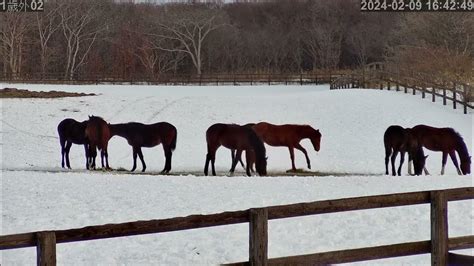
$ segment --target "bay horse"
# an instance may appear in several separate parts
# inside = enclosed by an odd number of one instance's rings
[[[253,151],[254,150],[250,150],[246,151],[246,158],[249,158],[249,160],[251,163],[250,167],[250,171],[254,173],[255,171],[253,165],[254,167],[255,159],[255,155]],[[231,148],[231,166],[233,163],[236,158],[240,164],[244,169],[245,171],[246,167],[243,162],[241,156],[237,158],[236,155],[236,150]],[[243,126],[250,127],[252,127],[256,124],[254,123],[248,123]],[[232,167],[231,168],[230,172],[233,172]]]
[[[232,163],[231,174],[235,169],[235,167],[241,155],[242,151],[246,151],[247,164],[246,173],[250,177],[250,167],[251,163],[249,161],[250,157],[248,156],[251,150],[255,155],[255,163],[257,172],[260,176],[264,176],[267,174],[266,167],[266,152],[264,144],[251,127],[237,125],[235,124],[226,124],[218,123],[210,126],[206,131],[207,151],[206,160],[203,174],[208,175],[209,162],[211,162],[212,170],[212,174],[216,176],[215,167],[215,155],[217,150],[221,145],[229,149],[237,150],[237,154]]]
[[[424,156],[423,147],[418,143],[416,141],[411,133],[411,129],[402,127],[397,125],[393,125],[388,127],[384,134],[385,160],[386,175],[390,174],[389,173],[388,164],[390,158],[392,169],[392,176],[397,176],[395,175],[401,176],[401,171],[403,163],[404,163],[405,153],[408,152],[409,158],[409,168],[411,167],[411,163],[413,160],[415,175],[421,175],[424,168],[427,156]],[[400,163],[397,173],[395,170],[395,163],[398,153],[400,153]]]
[[[136,168],[137,154],[140,159],[142,164],[142,172],[145,172],[146,166],[141,148],[144,147],[153,147],[162,144],[165,156],[165,166],[161,173],[168,173],[171,169],[172,152],[175,150],[177,141],[177,130],[172,124],[165,122],[161,122],[153,124],[145,124],[134,122],[128,122],[130,123],[116,124],[109,124],[111,136],[117,135],[126,139],[129,145],[132,146],[133,158],[133,166],[131,170],[133,172]]]
[[[320,147],[321,135],[320,131],[308,125],[300,125],[292,124],[276,125],[265,122],[261,122],[252,126],[253,129],[262,140],[265,143],[271,146],[284,146],[288,147],[292,164],[292,171],[296,171],[294,159],[294,148],[300,150],[305,156],[308,169],[311,169],[311,164],[306,150],[299,142],[303,139],[309,138],[315,151],[319,151]]]
[[[87,126],[85,132],[87,137],[89,141],[89,154],[88,163],[90,168],[95,169],[95,160],[97,153],[97,149],[101,150],[100,151],[101,157],[101,164],[103,168],[110,169],[108,158],[108,153],[107,149],[108,143],[111,137],[110,131],[109,127],[107,123],[103,118],[96,116],[89,116],[89,120],[87,122]],[[104,163],[104,158],[105,160],[105,166]]]
[[[466,175],[471,173],[471,156],[469,156],[467,147],[461,135],[452,128],[438,128],[425,125],[417,125],[411,129],[411,133],[422,146],[433,151],[442,151],[442,164],[441,175],[444,175],[448,153],[459,175]],[[459,168],[456,156],[456,152],[458,153],[461,163]]]
[[[69,157],[70,147],[71,149],[72,144],[84,145],[85,152],[86,158],[86,168],[89,169],[88,158],[88,140],[85,133],[88,121],[79,122],[71,118],[66,118],[59,123],[57,128],[61,149],[61,153],[62,161],[61,163],[63,169],[66,163],[67,168],[71,169]]]

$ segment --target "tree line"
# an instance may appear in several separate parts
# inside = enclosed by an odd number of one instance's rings
[[[358,68],[372,62],[384,62],[393,69],[447,76],[454,78],[472,81],[474,48],[474,15],[469,13],[360,13],[360,0],[295,0],[211,2],[185,1],[165,3],[100,0],[50,0],[45,3],[44,12],[32,13],[0,13],[0,73],[5,76],[22,77],[55,74],[67,79],[73,79],[78,75],[93,75],[102,77],[143,78],[157,77],[163,74],[260,73],[302,73],[323,70]]]

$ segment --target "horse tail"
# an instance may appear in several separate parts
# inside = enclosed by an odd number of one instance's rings
[[[174,135],[171,141],[170,146],[172,152],[176,149],[177,139],[177,132],[176,128],[173,127],[174,131]]]
[[[385,131],[384,138],[384,144],[386,156],[387,155],[391,154],[392,149],[390,141],[390,128],[389,128]]]

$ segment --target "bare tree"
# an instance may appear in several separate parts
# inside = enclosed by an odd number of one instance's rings
[[[158,39],[155,43],[157,48],[164,51],[173,52],[181,52],[187,54],[191,60],[198,74],[202,74],[202,55],[204,43],[211,32],[225,25],[224,15],[220,9],[214,8],[209,8],[208,6],[202,5],[190,8],[187,6],[170,6],[165,8],[163,19],[157,22],[157,28],[151,35]]]
[[[61,21],[61,27],[66,43],[66,63],[64,77],[67,78],[72,79],[77,70],[84,64],[88,54],[95,42],[100,32],[106,30],[106,24],[99,22],[101,6],[100,7],[101,1],[84,0],[78,1],[68,1],[62,2],[62,4],[59,10],[59,14]]]
[[[469,82],[473,82],[474,60],[474,19],[473,15],[461,13],[456,16],[442,13],[443,14],[420,14],[416,16],[404,16],[398,28],[394,33],[389,48],[389,57],[386,59],[392,64],[404,69],[408,69],[413,73],[426,73],[434,77],[457,79],[463,80]]]
[[[27,33],[29,29],[29,16],[22,13],[7,13],[0,16],[0,52],[5,64],[14,78],[18,77],[21,73],[22,61],[24,52],[24,47],[27,36]],[[8,71],[5,68],[4,72]]]
[[[61,26],[59,19],[58,12],[60,6],[55,3],[54,1],[50,1],[49,3],[47,12],[40,12],[36,13],[36,25],[38,32],[39,41],[40,49],[41,73],[43,77],[46,72],[48,63],[49,65],[51,55],[50,42],[53,35]]]

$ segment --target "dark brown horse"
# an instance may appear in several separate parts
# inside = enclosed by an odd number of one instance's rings
[[[85,134],[86,127],[88,121],[79,122],[71,118],[68,118],[61,121],[57,127],[61,148],[62,164],[61,162],[62,168],[65,168],[65,164],[70,170],[71,166],[70,165],[69,154],[72,144],[84,145],[85,152],[86,158],[86,168],[89,169],[88,160],[88,141]]]
[[[401,171],[403,163],[404,163],[405,153],[408,152],[409,158],[409,169],[411,166],[411,162],[413,161],[415,171],[415,175],[421,175],[424,168],[427,156],[424,156],[424,154],[422,146],[418,144],[411,134],[411,129],[402,127],[397,125],[393,125],[388,127],[384,135],[385,157],[386,174],[389,174],[388,166],[389,160],[391,158],[392,174],[394,176],[398,173],[399,176],[401,176]],[[395,172],[395,161],[399,152],[400,154],[400,165],[397,172]]]
[[[462,137],[453,128],[437,128],[424,125],[418,125],[412,128],[411,133],[422,146],[433,151],[440,151],[443,153],[441,175],[444,174],[448,154],[449,154],[457,170],[460,175],[464,174],[465,175],[470,174],[471,162],[471,157],[468,152],[467,147]],[[456,156],[456,152],[458,153],[461,163],[460,168]]]
[[[110,140],[111,136],[109,127],[107,123],[103,118],[96,116],[89,116],[89,120],[87,122],[87,126],[85,132],[87,137],[89,141],[89,167],[95,170],[95,158],[97,154],[97,149],[99,149],[101,154],[101,163],[103,168],[110,169],[108,161],[108,150],[107,152],[108,141]],[[104,158],[105,160],[105,166],[104,163]]]
[[[209,162],[211,162],[212,168],[212,174],[216,176],[215,167],[215,155],[217,150],[221,145],[232,150],[233,149],[238,151],[232,164],[231,171],[232,173],[241,155],[242,151],[246,151],[246,155],[248,155],[251,151],[255,153],[255,158],[256,170],[260,176],[264,176],[267,174],[266,169],[266,153],[264,144],[253,130],[249,127],[232,124],[218,124],[211,125],[206,132],[207,148],[206,162],[205,163],[204,174],[207,175],[208,173]],[[247,156],[247,162],[246,172],[248,176],[251,176],[250,167],[249,156]]]
[[[246,151],[246,158],[249,158],[249,161],[252,162],[250,166],[250,171],[254,173],[255,171],[253,165],[254,167],[255,159],[255,155],[253,151],[254,150],[250,150]],[[236,155],[236,150],[232,149],[231,150],[231,166],[236,158],[243,168],[246,169],[246,167],[243,162],[241,156],[237,158]],[[248,123],[243,126],[250,127],[252,127],[256,124],[254,123]],[[232,165],[230,171],[233,172]]]
[[[122,124],[109,124],[110,131],[112,136],[118,135],[126,139],[128,143],[132,146],[133,156],[133,166],[131,170],[133,172],[136,168],[137,154],[142,162],[142,172],[145,172],[146,166],[141,148],[144,147],[153,147],[162,143],[166,160],[165,161],[165,166],[161,173],[168,173],[171,169],[172,152],[175,151],[177,139],[177,129],[171,124],[166,122],[162,122],[148,125],[134,122]]]
[[[265,122],[261,122],[252,126],[253,129],[262,140],[267,144],[271,146],[284,146],[288,147],[292,164],[292,170],[296,171],[294,159],[294,148],[302,151],[306,159],[308,169],[311,169],[310,159],[309,158],[306,150],[299,142],[303,139],[309,138],[315,151],[319,151],[320,147],[321,135],[320,131],[315,129],[308,125],[297,125],[291,124],[275,125]]]

